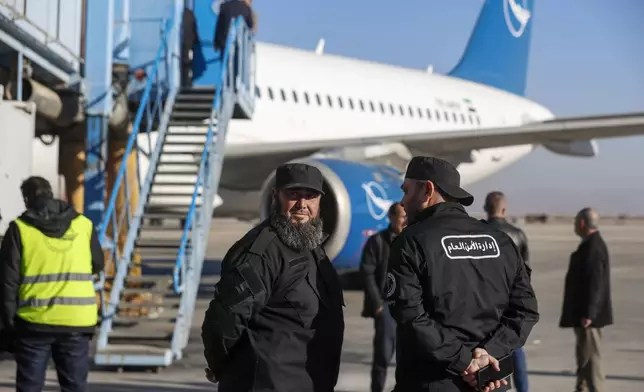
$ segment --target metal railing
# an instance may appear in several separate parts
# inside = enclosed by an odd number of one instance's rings
[[[101,301],[103,320],[98,345],[104,348],[107,344],[107,334],[111,328],[112,318],[119,304],[121,292],[130,262],[135,250],[135,244],[143,212],[160,152],[160,145],[163,141],[178,88],[174,74],[178,71],[178,65],[175,60],[179,54],[175,53],[178,46],[174,41],[178,40],[180,35],[180,23],[176,23],[172,20],[163,21],[161,29],[162,39],[154,60],[147,74],[147,80],[123,155],[119,170],[114,182],[102,223],[99,229],[99,239],[104,248],[111,251],[105,262],[105,269],[115,269],[109,302]],[[128,160],[133,151],[137,153],[142,126],[147,137],[147,142],[150,155],[148,173],[143,184],[139,185],[139,174],[138,161],[135,175],[140,194],[135,212],[130,207],[131,191],[128,170]],[[124,191],[125,207],[118,215],[116,204],[119,194]],[[97,285],[103,299],[106,278],[103,273]],[[127,229],[127,238],[123,245],[123,249],[119,249],[119,236]],[[159,130],[154,147],[151,137],[152,130]],[[166,67],[162,77],[159,76],[161,67]]]
[[[254,46],[252,35],[243,18],[239,17],[231,24],[227,38],[227,42],[221,57],[222,64],[227,65],[222,67],[216,83],[215,94],[212,105],[212,111],[209,120],[205,146],[201,156],[199,171],[190,206],[185,221],[184,228],[173,274],[173,288],[176,294],[183,293],[187,266],[186,259],[192,245],[191,236],[197,210],[197,201],[200,191],[204,189],[206,181],[211,174],[211,170],[216,170],[209,161],[215,133],[218,133],[216,143],[225,143],[225,140],[220,140],[220,131],[222,116],[224,109],[224,94],[228,91],[241,92],[244,88],[248,89],[254,79],[252,75]],[[211,203],[204,193],[202,196],[202,204]],[[217,184],[213,185],[216,193],[219,176],[217,174]],[[238,73],[231,72],[236,69]],[[249,90],[254,94],[254,89]]]

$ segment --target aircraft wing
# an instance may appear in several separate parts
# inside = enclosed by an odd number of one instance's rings
[[[562,118],[515,127],[488,128],[424,133],[420,132],[382,137],[294,142],[275,144],[267,143],[255,145],[227,146],[225,159],[258,156],[272,156],[277,160],[286,160],[312,153],[327,148],[384,143],[403,143],[417,150],[440,154],[449,154],[461,151],[526,144],[543,145],[554,143],[582,141],[597,138],[609,138],[639,135],[644,135],[644,112],[629,114],[567,118]]]

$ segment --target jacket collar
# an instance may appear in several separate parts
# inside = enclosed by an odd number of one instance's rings
[[[488,223],[505,223],[507,222],[506,218],[498,217],[494,217],[487,220]]]
[[[447,202],[443,202],[434,205],[425,209],[418,213],[418,214],[412,223],[416,223],[434,216],[438,216],[448,214],[459,214],[457,215],[467,214],[464,208],[460,203]]]

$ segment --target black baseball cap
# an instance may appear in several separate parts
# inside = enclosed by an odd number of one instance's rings
[[[409,162],[406,173],[405,178],[422,181],[430,181],[436,185],[442,192],[458,201],[465,206],[471,205],[475,198],[469,193],[460,187],[460,175],[455,166],[444,160],[433,157],[416,156]]]
[[[278,167],[276,171],[276,182],[275,187],[280,189],[304,188],[316,191],[322,195],[324,195],[323,188],[323,177],[319,169],[310,165],[299,163],[287,163]]]

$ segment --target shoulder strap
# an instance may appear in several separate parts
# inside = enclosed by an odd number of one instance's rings
[[[262,256],[265,250],[270,243],[277,235],[268,228],[270,227],[265,227],[260,233],[253,243],[249,251],[249,252],[257,255]]]

